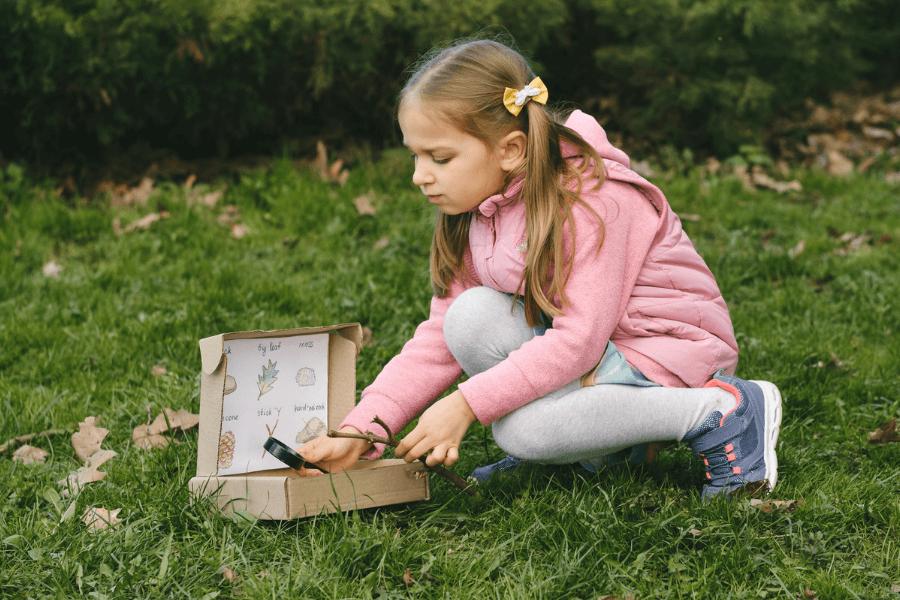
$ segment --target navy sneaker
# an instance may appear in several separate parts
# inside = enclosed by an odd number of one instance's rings
[[[704,461],[708,483],[703,489],[703,498],[707,499],[720,494],[727,494],[747,483],[766,480],[770,492],[777,483],[777,466],[776,447],[782,415],[782,400],[780,392],[774,384],[764,381],[750,381],[718,374],[703,387],[719,387],[735,395],[738,401],[737,406],[724,415],[718,411],[712,412],[702,424],[689,432],[684,439],[690,446],[693,452]]]
[[[494,474],[506,473],[517,470],[524,465],[526,460],[509,455],[495,463],[476,468],[467,478],[477,483],[486,483]]]

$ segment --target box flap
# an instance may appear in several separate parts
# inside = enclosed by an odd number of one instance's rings
[[[210,375],[216,371],[222,359],[224,344],[223,340],[224,336],[221,334],[202,339],[199,343],[201,351],[201,365],[204,373]]]

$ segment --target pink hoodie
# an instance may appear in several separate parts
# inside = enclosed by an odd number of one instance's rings
[[[654,381],[670,387],[701,387],[719,368],[733,374],[738,352],[728,311],[712,273],[695,250],[661,191],[628,168],[629,157],[609,143],[604,131],[594,118],[576,110],[566,123],[598,151],[606,168],[606,181],[596,190],[587,181],[581,198],[601,216],[606,232],[598,228],[596,218],[580,204],[573,207],[577,245],[566,291],[570,304],[545,333],[526,343],[498,365],[459,384],[459,389],[480,421],[486,425],[521,406],[567,384],[591,370],[600,359],[610,339],[630,363]],[[467,288],[483,285],[508,293],[516,292],[525,262],[525,207],[517,201],[522,181],[516,181],[502,194],[489,197],[473,213],[466,264],[479,281],[454,282],[447,297],[432,299],[429,319],[418,327],[414,336],[362,394],[361,401],[342,424],[383,435],[381,428],[369,422],[377,414],[396,434],[458,380],[463,371],[443,341],[443,316],[454,299]],[[563,145],[563,156],[572,156],[572,148]],[[366,454],[367,459],[378,455],[380,448]]]

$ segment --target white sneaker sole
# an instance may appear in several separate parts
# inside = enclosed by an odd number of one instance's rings
[[[778,465],[776,449],[782,418],[782,397],[778,388],[772,382],[756,380],[752,381],[761,387],[764,395],[765,417],[765,425],[764,429],[765,441],[764,457],[765,465],[765,476],[769,484],[769,493],[775,488],[778,476]]]

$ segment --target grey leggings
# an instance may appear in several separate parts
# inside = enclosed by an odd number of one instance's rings
[[[714,410],[730,410],[734,397],[719,388],[702,389],[651,387],[609,384],[581,387],[580,375],[574,381],[509,413],[492,424],[494,440],[506,452],[520,458],[540,463],[559,464],[593,460],[639,443],[681,440],[687,432],[697,426]],[[527,325],[521,303],[511,312],[512,298],[508,295],[484,286],[468,290],[459,296],[447,311],[444,322],[444,334],[447,345],[469,377],[487,370],[507,358],[508,354],[536,336],[535,330]],[[605,344],[607,340],[598,340],[598,344]]]

